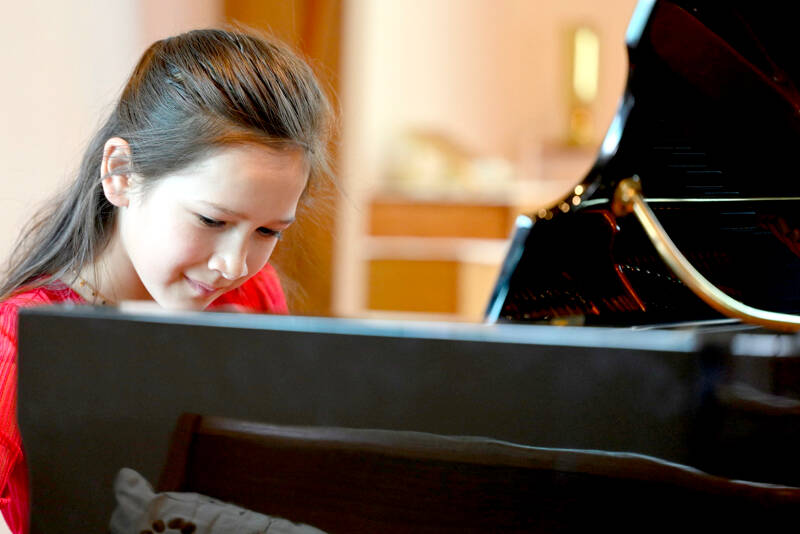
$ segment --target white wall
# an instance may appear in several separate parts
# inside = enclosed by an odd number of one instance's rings
[[[345,12],[342,85],[343,133],[341,180],[348,195],[340,207],[334,287],[337,312],[344,315],[357,313],[363,277],[359,261],[359,236],[363,233],[365,205],[370,190],[381,181],[385,154],[394,136],[410,127],[432,130],[444,134],[479,156],[500,156],[516,162],[539,150],[540,144],[564,142],[568,126],[568,29],[580,24],[590,24],[599,34],[601,45],[598,96],[595,105],[598,143],[610,121],[623,89],[628,68],[623,35],[637,0],[347,0]]]
[[[5,2],[3,6],[3,30],[0,34],[0,64],[3,70],[0,91],[0,258],[6,256],[22,224],[57,185],[68,179],[78,164],[84,146],[107,112],[145,46],[157,38],[194,27],[216,25],[221,19],[220,0],[174,0],[166,3],[153,0],[82,0],[78,2],[64,2],[60,0],[32,0],[24,2]]]
[[[567,29],[583,22],[597,29],[601,39],[600,78],[597,106],[598,137],[609,123],[623,89],[627,66],[623,35],[636,0],[403,0],[349,0],[346,12],[343,87],[346,140],[370,162],[392,135],[409,126],[433,128],[451,136],[478,154],[516,158],[521,138],[551,141],[566,137],[568,85]],[[377,168],[365,169],[359,164],[351,170],[372,177]]]

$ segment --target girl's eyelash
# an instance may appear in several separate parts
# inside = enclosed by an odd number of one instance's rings
[[[198,214],[197,216],[199,220],[203,225],[214,228],[220,227],[224,225],[224,222]]]
[[[265,237],[275,237],[280,240],[283,232],[274,230],[264,227],[260,227],[257,231],[259,234]]]
[[[198,214],[196,214],[199,221],[205,226],[212,228],[218,228],[223,227],[226,223],[223,221],[218,220]],[[256,230],[258,234],[264,237],[274,237],[278,239],[282,238],[282,232],[265,227],[261,227]]]

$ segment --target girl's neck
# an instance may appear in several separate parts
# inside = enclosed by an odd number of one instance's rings
[[[88,269],[84,269],[82,273],[74,272],[75,279],[72,282],[70,287],[88,303],[94,305],[112,305],[116,303],[114,300],[108,297],[96,288],[98,284],[89,280],[93,278],[88,275]]]
[[[78,278],[71,286],[79,295],[92,304],[107,304],[111,305],[130,300],[151,300],[150,295],[142,284],[123,247],[119,246],[118,235],[115,235],[95,262],[86,266],[77,274]]]

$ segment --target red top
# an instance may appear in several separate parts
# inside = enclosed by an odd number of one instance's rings
[[[13,534],[23,534],[29,531],[29,521],[30,497],[27,468],[22,448],[21,436],[16,420],[17,364],[17,328],[19,308],[68,302],[87,304],[84,299],[67,286],[59,282],[50,284],[18,294],[0,303],[0,489],[0,511]],[[225,309],[236,308],[244,311],[280,314],[288,314],[286,301],[277,275],[272,266],[268,265],[240,287],[221,296],[212,303],[208,309],[221,308]]]

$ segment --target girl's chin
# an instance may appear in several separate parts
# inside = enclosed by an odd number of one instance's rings
[[[190,296],[186,297],[176,297],[170,298],[168,297],[156,299],[156,303],[164,310],[171,311],[203,311],[210,305],[213,300],[211,297]]]
[[[162,307],[167,310],[174,311],[202,311],[206,309],[212,301],[208,299],[188,299],[184,300],[180,300],[166,303]]]
[[[177,302],[173,301],[165,302],[161,302],[153,300],[130,300],[120,302],[118,306],[120,310],[128,312],[147,313],[162,313],[188,311],[202,311],[209,305],[205,305],[192,302]]]

